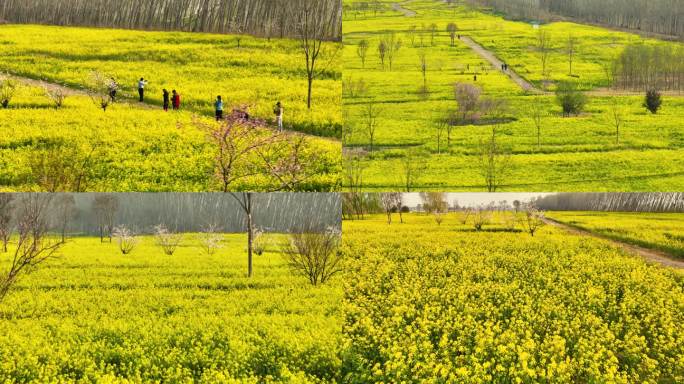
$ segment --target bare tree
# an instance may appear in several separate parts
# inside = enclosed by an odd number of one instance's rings
[[[539,29],[537,36],[536,49],[539,54],[542,71],[542,77],[545,83],[547,81],[550,75],[549,70],[549,60],[551,52],[551,38],[549,33],[544,29]]]
[[[484,179],[486,187],[488,192],[496,192],[501,186],[511,167],[510,158],[501,147],[496,138],[496,128],[492,128],[492,134],[488,140],[480,141],[480,149],[479,166],[480,172]]]
[[[105,234],[107,235],[111,244],[115,221],[115,220],[119,207],[119,201],[116,196],[109,194],[99,194],[94,197],[92,204],[92,208],[97,220],[101,242],[103,242]]]
[[[74,143],[67,143],[37,150],[29,160],[30,174],[32,180],[44,191],[51,192],[69,191],[74,192],[82,192],[88,188],[93,170],[95,153],[100,145],[96,140],[83,145],[78,145]]]
[[[437,153],[441,155],[441,145],[444,134],[451,131],[451,127],[448,121],[440,117],[438,117],[432,121],[437,141]],[[449,137],[448,141],[450,142],[450,134],[447,134]],[[447,145],[447,151],[449,146],[449,142]]]
[[[220,232],[220,228],[215,224],[209,224],[202,229],[201,233],[200,242],[205,253],[210,256],[214,255],[218,249],[222,248],[222,236]]]
[[[88,94],[93,103],[105,112],[112,102],[110,94],[110,91],[112,87],[112,83],[111,76],[105,75],[104,73],[97,71],[93,71],[87,80]]]
[[[374,146],[375,133],[376,133],[378,117],[380,116],[381,112],[380,108],[375,101],[371,100],[366,103],[364,109],[365,131],[369,141],[369,150],[371,155],[373,154]]]
[[[568,59],[569,71],[569,76],[573,76],[573,62],[576,51],[577,39],[571,34],[569,34],[568,39],[566,43],[566,54]]]
[[[113,229],[113,235],[117,240],[118,247],[122,254],[127,255],[131,253],[134,250],[138,243],[139,239],[135,233],[124,225],[119,225]]]
[[[3,248],[3,252],[8,252],[8,245],[12,232],[12,219],[15,206],[14,205],[14,195],[7,193],[0,193],[0,241],[2,241]]]
[[[412,25],[408,28],[407,33],[407,35],[411,42],[411,46],[414,47],[415,47],[416,25]]]
[[[480,107],[480,97],[482,93],[482,89],[472,84],[459,82],[454,85],[454,94],[458,107],[459,118],[462,125],[469,121],[472,122],[476,119],[476,114]]]
[[[523,222],[523,225],[526,231],[532,236],[536,233],[538,229],[542,227],[545,224],[544,219],[544,213],[540,211],[532,205],[528,204],[525,208],[525,214]]]
[[[457,30],[457,26],[456,24],[452,22],[447,25],[446,30],[450,37],[451,41],[451,46],[453,47],[455,44],[455,39]]]
[[[536,128],[537,140],[537,145],[538,149],[541,148],[541,135],[542,123],[545,116],[546,112],[544,108],[543,99],[540,97],[535,97],[530,104],[530,113],[533,121]]]
[[[487,207],[481,206],[473,210],[472,214],[473,220],[473,226],[476,231],[481,231],[485,225],[488,225],[491,221],[491,211]]]
[[[66,242],[66,234],[70,223],[75,217],[77,212],[75,199],[72,194],[60,194],[55,201],[57,217],[59,223],[59,227],[61,234],[61,241],[62,243]]]
[[[325,42],[330,36],[336,34],[335,30],[339,25],[336,21],[340,12],[341,2],[335,2],[315,0],[301,0],[293,5],[295,14],[297,35],[306,60],[306,68],[308,84],[307,99],[307,108],[311,110],[312,90],[314,80],[320,73],[320,69],[317,65],[318,60]],[[330,52],[330,63],[337,53],[337,49],[333,52]]]
[[[351,212],[352,217],[356,217],[358,219],[363,219],[364,214],[363,181],[363,173],[365,169],[365,165],[362,160],[361,156],[357,155],[352,155],[346,154],[345,163],[344,161],[346,183],[348,187],[348,192],[344,196],[344,201],[346,202],[348,210]]]
[[[385,67],[385,60],[389,48],[386,41],[383,39],[381,39],[378,44],[377,49],[378,56],[380,60],[382,68],[384,69]]]
[[[622,127],[624,120],[624,110],[620,104],[619,99],[620,98],[614,97],[611,98],[610,112],[610,116],[612,124],[615,129],[615,141],[616,145],[619,144],[620,136],[620,128]]]
[[[473,213],[473,209],[471,208],[464,207],[460,212],[459,216],[459,220],[461,224],[466,225],[468,221],[468,220]]]
[[[401,48],[402,44],[401,39],[397,38],[396,33],[392,32],[382,37],[386,47],[386,55],[389,66],[389,70],[392,71],[392,68],[395,56]]]
[[[8,108],[11,101],[15,95],[19,87],[17,82],[9,78],[0,78],[0,104],[4,109]]]
[[[429,28],[431,39],[431,45],[434,45],[434,41],[438,28],[437,24],[433,23],[427,28]]]
[[[332,277],[342,271],[343,253],[338,251],[341,235],[339,230],[330,229],[322,233],[307,232],[301,233],[295,233],[290,235],[290,242],[282,247],[282,251],[286,258],[292,270],[307,277],[312,285],[324,284]]]
[[[420,66],[420,70],[422,74],[423,80],[423,84],[421,88],[419,88],[419,94],[426,98],[429,94],[429,89],[427,83],[427,77],[428,65],[427,58],[425,50],[419,50],[418,55]]]
[[[35,269],[41,264],[53,257],[63,243],[50,238],[49,234],[51,230],[47,216],[52,196],[47,194],[26,193],[19,198],[16,212],[17,244],[6,266],[1,270],[0,279],[0,302],[4,299],[11,288],[21,276]]]
[[[380,200],[382,207],[384,211],[387,216],[387,223],[390,224],[392,223],[392,213],[397,210],[401,208],[397,206],[396,192],[389,192],[380,194]]]
[[[44,92],[47,98],[50,99],[57,109],[62,107],[67,97],[67,93],[63,89],[59,87],[43,86]]]
[[[357,55],[360,59],[362,64],[362,68],[365,68],[365,65],[367,53],[369,48],[369,44],[367,40],[363,39],[358,43],[357,48]]]
[[[183,234],[178,232],[173,232],[168,229],[166,225],[162,224],[158,224],[154,229],[156,242],[158,246],[160,246],[165,254],[169,256],[173,255],[180,244],[183,238]]]
[[[400,219],[400,223],[404,224],[403,223],[403,214],[402,210],[404,209],[403,198],[403,194],[399,192],[391,192],[390,194],[392,201],[393,199],[393,204],[399,215]]]
[[[424,159],[421,157],[416,155],[413,150],[406,151],[404,156],[401,160],[401,181],[406,192],[411,192],[411,191],[418,180],[425,167]]]
[[[246,231],[248,236],[247,249],[248,255],[248,277],[253,277],[253,249],[254,233],[255,229],[253,220],[254,200],[253,192],[243,192],[237,193],[231,192],[230,194],[238,204],[245,216]]]

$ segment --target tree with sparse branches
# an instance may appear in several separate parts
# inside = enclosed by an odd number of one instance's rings
[[[295,16],[295,28],[301,48],[306,60],[307,87],[307,108],[311,110],[313,83],[316,77],[320,74],[322,69],[317,65],[325,43],[331,35],[337,35],[335,29],[339,27],[336,20],[340,12],[341,2],[335,2],[315,0],[301,0],[293,5],[292,11]],[[331,52],[326,52],[330,57],[327,58],[331,64],[339,49],[339,45]]]
[[[75,199],[72,194],[62,194],[57,197],[55,201],[57,217],[59,223],[59,227],[61,235],[61,241],[62,243],[66,242],[66,236],[69,225],[71,221],[75,217],[77,212]]]
[[[87,92],[92,102],[105,112],[112,102],[110,91],[112,88],[112,77],[98,71],[92,71],[87,81],[87,85],[88,89]]]
[[[7,193],[0,193],[0,240],[2,243],[3,248],[3,252],[8,252],[8,245],[12,232],[12,222],[14,210],[15,209],[14,200],[15,200],[14,195]]]
[[[380,107],[376,103],[375,101],[371,100],[366,103],[364,110],[365,131],[369,141],[369,151],[372,156],[374,149],[374,142],[378,119],[381,113]]]
[[[20,85],[15,81],[11,79],[6,77],[4,78],[0,77],[0,104],[4,109],[8,108],[11,101],[15,95]]]
[[[451,46],[453,47],[455,44],[455,39],[457,30],[457,26],[456,24],[452,22],[447,25],[446,30],[450,37],[451,41]]]
[[[134,250],[138,243],[139,239],[135,233],[124,225],[119,225],[113,229],[112,234],[117,239],[117,243],[120,251],[123,255],[128,255]]]
[[[57,109],[62,107],[67,97],[67,93],[61,87],[43,86],[44,92],[47,98],[50,99]]]
[[[101,243],[102,241],[103,243],[105,235],[109,238],[109,242],[111,243],[115,222],[116,215],[119,208],[119,200],[115,195],[109,194],[97,194],[94,198],[92,204],[92,209],[95,214],[99,231]]]
[[[53,196],[49,194],[28,193],[21,195],[17,202],[16,213],[16,224],[17,232],[16,245],[9,261],[0,270],[0,303],[4,299],[10,290],[24,274],[34,270],[40,265],[56,255],[63,243],[50,237],[51,227],[47,216]]]
[[[503,181],[510,171],[511,165],[510,156],[504,150],[498,142],[496,135],[496,127],[492,128],[492,134],[489,139],[480,141],[479,170],[484,179],[486,187],[488,192],[496,192],[502,185]]]
[[[357,48],[357,55],[360,59],[362,64],[362,68],[365,68],[365,64],[368,50],[369,48],[369,44],[367,40],[363,39],[358,43]]]
[[[544,213],[536,208],[531,204],[527,204],[525,208],[525,215],[522,222],[525,229],[532,236],[545,224],[544,217]]]
[[[164,253],[169,256],[172,256],[181,242],[183,237],[183,234],[179,232],[174,232],[169,230],[166,225],[160,224],[154,227],[154,232],[157,245],[161,247]]]
[[[546,114],[544,107],[543,99],[540,97],[535,97],[530,104],[530,114],[534,123],[536,130],[537,141],[537,145],[538,149],[541,148],[541,135],[542,123],[544,118]]]
[[[612,124],[615,129],[615,140],[616,146],[620,141],[620,130],[623,125],[624,119],[624,110],[620,104],[618,97],[614,97],[611,99],[610,112],[610,116]]]
[[[341,236],[340,231],[335,229],[329,229],[324,232],[319,233],[311,231],[299,233],[294,233],[290,235],[290,241],[282,246],[282,251],[291,269],[296,272],[308,278],[309,282],[313,285],[324,284],[331,278],[342,271],[343,253],[339,251],[339,247]]]

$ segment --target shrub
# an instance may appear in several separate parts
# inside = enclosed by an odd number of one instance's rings
[[[334,274],[341,272],[341,266],[342,254],[338,251],[341,235],[339,230],[330,229],[321,233],[310,232],[290,234],[290,242],[282,246],[282,251],[292,270],[307,277],[312,285],[322,284],[329,280]]]
[[[166,226],[162,224],[155,226],[155,236],[157,243],[163,250],[165,254],[171,256],[179,245],[183,237],[182,233],[176,233],[170,232]]]
[[[660,92],[654,89],[651,89],[647,91],[645,99],[643,106],[649,110],[652,114],[656,114],[660,108],[662,104],[662,100]]]
[[[556,98],[563,111],[563,116],[578,115],[584,110],[584,108],[588,101],[588,97],[583,92],[578,89],[576,84],[566,82],[559,85],[556,91]]]
[[[113,235],[117,240],[119,248],[122,254],[127,255],[131,253],[138,243],[138,239],[135,233],[126,227],[122,225],[114,228]]]

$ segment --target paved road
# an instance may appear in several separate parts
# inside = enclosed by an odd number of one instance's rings
[[[596,234],[589,231],[570,226],[554,220],[545,217],[544,221],[548,224],[565,230],[568,232],[578,235],[587,236],[608,241],[617,246],[633,254],[640,256],[650,262],[658,263],[664,266],[679,269],[684,269],[684,261],[678,260],[663,252],[638,246],[619,241]]]

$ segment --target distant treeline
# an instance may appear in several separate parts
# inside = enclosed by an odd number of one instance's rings
[[[184,232],[198,232],[212,225],[222,232],[233,233],[245,231],[246,216],[238,201],[228,193],[112,193],[108,194],[88,193],[62,193],[52,195],[48,217],[58,228],[64,220],[65,211],[69,214],[68,232],[95,235],[99,233],[98,197],[108,197],[114,204],[106,203],[107,208],[113,217],[112,224],[125,226],[139,233],[152,233],[155,226],[162,224],[175,231]],[[336,193],[254,193],[252,199],[252,215],[255,228],[264,232],[288,233],[312,230],[323,231],[329,228],[339,229],[341,225],[341,202],[340,195]],[[20,204],[22,193],[13,193],[12,203],[16,206]],[[64,202],[70,202],[68,206]]]
[[[638,90],[650,89],[667,90],[684,90],[684,46],[672,44],[648,45],[644,44],[628,45],[617,59],[612,69],[613,75],[613,84],[616,88]]]
[[[471,2],[493,7],[495,10],[503,12],[512,17],[517,18],[544,20],[555,15],[574,18],[586,22],[603,24],[615,27],[673,36],[677,36],[684,39],[684,1],[680,0],[470,0]]]
[[[569,211],[599,211],[652,212],[684,212],[684,193],[559,193],[538,198],[535,202],[537,207],[544,210]]]
[[[15,23],[48,24],[66,26],[83,26],[151,30],[166,30],[221,33],[241,33],[264,37],[297,37],[297,26],[303,17],[316,17],[325,20],[328,27],[325,33],[330,40],[339,40],[341,35],[341,0],[1,0],[0,5],[0,21]]]

